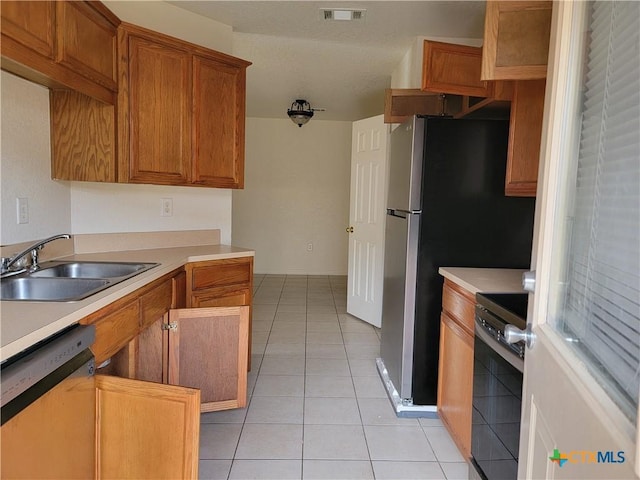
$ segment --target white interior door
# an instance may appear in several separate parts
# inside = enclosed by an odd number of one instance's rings
[[[638,139],[640,111],[638,107],[638,70],[617,83],[610,69],[629,66],[638,61],[638,37],[640,10],[632,1],[620,10],[610,2],[597,2],[599,8],[614,8],[599,16],[588,2],[554,2],[537,208],[533,258],[536,275],[535,294],[531,295],[528,320],[536,337],[534,345],[526,350],[518,479],[636,479],[637,445],[633,398],[637,390],[638,363],[632,363],[631,381],[614,380],[625,367],[624,362],[614,362],[614,368],[603,368],[602,355],[637,355],[640,338],[633,328],[640,328],[638,293],[632,291],[638,279],[638,242],[631,240],[625,249],[609,249],[606,262],[593,257],[595,249],[590,242],[614,240],[621,232],[607,223],[620,209],[610,209],[598,218],[590,212],[599,210],[598,202],[618,201],[625,196],[630,207],[622,224],[633,225],[633,217],[638,215]],[[614,171],[621,162],[635,163],[636,174],[615,176],[616,191],[607,197],[600,197],[608,179],[602,177],[594,183],[597,194],[585,202],[580,197],[591,174],[596,177],[614,164]],[[622,268],[615,267],[614,277],[622,270],[629,269],[628,285],[608,285],[598,282],[602,275],[588,272],[604,266],[610,273],[622,250]],[[595,116],[587,111],[596,101],[611,105],[619,94],[624,114],[621,121],[614,108],[600,108]],[[591,343],[606,343],[616,336],[615,327],[625,327],[630,326],[618,340],[620,347],[593,349]],[[593,54],[597,38],[607,37],[610,45],[603,48],[617,54]],[[621,294],[626,297],[611,301],[601,310],[595,310],[600,299]],[[615,37],[614,22],[622,22],[626,43]],[[599,82],[614,89],[599,94],[593,85]],[[613,328],[594,331],[599,322],[610,322]],[[595,138],[600,139],[600,148],[584,149]],[[626,136],[617,134],[627,124],[633,133]],[[607,65],[596,69],[597,62],[608,56]],[[630,393],[621,395],[615,393],[616,389],[630,389]],[[607,33],[595,34],[599,22]],[[586,235],[579,230],[583,224],[589,224]],[[596,160],[592,169],[588,162],[592,155]],[[586,249],[589,259],[585,263],[582,256]],[[632,95],[625,95],[625,89],[631,89]],[[584,284],[575,280],[585,276]],[[590,314],[580,313],[586,307]]]
[[[352,145],[350,206],[350,223],[347,229],[349,237],[349,250],[347,312],[377,327],[381,327],[383,280],[385,216],[389,125],[384,123],[383,115],[353,122]]]

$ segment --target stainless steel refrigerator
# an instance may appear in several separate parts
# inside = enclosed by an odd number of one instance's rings
[[[463,119],[416,116],[398,127],[391,134],[390,166],[385,241],[383,307],[380,356],[377,366],[391,400],[399,416],[436,416],[439,334],[443,279],[437,272],[440,266],[503,268],[529,268],[533,233],[534,198],[505,197],[504,190],[509,126],[507,120]]]

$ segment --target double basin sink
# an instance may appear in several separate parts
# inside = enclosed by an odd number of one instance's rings
[[[0,300],[21,301],[41,301],[70,302],[82,300],[105,289],[148,270],[158,265],[157,263],[107,262],[79,261],[50,261],[40,265],[36,271],[5,278],[0,281]]]

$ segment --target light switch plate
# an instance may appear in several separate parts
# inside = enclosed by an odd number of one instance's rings
[[[27,197],[16,197],[17,217],[17,224],[29,224],[29,205]]]

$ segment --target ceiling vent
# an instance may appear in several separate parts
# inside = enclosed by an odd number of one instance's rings
[[[323,20],[336,21],[355,21],[364,20],[365,16],[366,10],[362,9],[320,9],[321,17]]]

